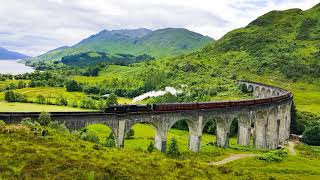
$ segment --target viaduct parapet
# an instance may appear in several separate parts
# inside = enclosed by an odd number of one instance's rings
[[[52,112],[51,114],[53,119],[60,122],[64,122],[70,130],[78,130],[90,124],[105,124],[111,128],[116,139],[116,143],[119,148],[124,146],[125,135],[136,123],[148,123],[153,125],[155,129],[155,145],[158,150],[162,151],[166,151],[167,136],[170,129],[175,123],[181,120],[185,120],[189,128],[189,143],[188,145],[190,150],[196,152],[200,151],[201,139],[204,128],[207,122],[214,120],[216,123],[216,144],[220,147],[229,147],[229,138],[230,128],[233,121],[238,121],[238,133],[237,140],[238,144],[245,146],[249,146],[252,138],[255,149],[275,149],[280,145],[284,144],[289,137],[290,133],[291,108],[292,102],[292,95],[289,91],[279,88],[259,83],[247,81],[238,81],[238,84],[245,87],[255,98],[250,100],[228,101],[219,101],[213,102],[218,108],[185,110],[175,111],[130,113],[122,114],[109,114],[101,112]],[[40,113],[0,113],[0,119],[8,123],[19,123],[24,117],[37,118]]]

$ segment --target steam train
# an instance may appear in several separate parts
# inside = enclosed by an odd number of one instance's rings
[[[221,108],[238,107],[249,106],[267,104],[265,103],[275,102],[283,100],[290,98],[292,98],[292,94],[290,93],[286,93],[286,94],[279,96],[268,98],[257,99],[249,100],[231,101],[211,102],[205,102],[183,103],[173,103],[159,104],[155,104],[149,105],[151,104],[143,105],[111,105],[104,109],[104,113],[123,114],[127,113],[152,112],[160,112],[175,111],[194,110],[198,109],[199,110],[204,109],[202,110],[209,109]]]

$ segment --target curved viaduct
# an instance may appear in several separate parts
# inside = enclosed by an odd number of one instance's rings
[[[71,130],[77,130],[82,128],[89,124],[105,124],[111,128],[116,139],[116,143],[118,147],[123,147],[125,134],[132,126],[138,123],[151,123],[155,128],[155,145],[158,150],[162,151],[166,150],[167,135],[170,128],[178,121],[183,120],[187,122],[189,129],[189,150],[196,152],[200,151],[201,139],[202,134],[205,124],[211,120],[215,120],[217,128],[216,131],[217,146],[222,147],[228,147],[229,143],[229,134],[232,121],[238,121],[238,144],[249,147],[251,134],[253,134],[254,144],[255,148],[260,149],[266,148],[269,149],[275,149],[289,138],[290,132],[290,128],[292,95],[289,91],[279,88],[263,84],[246,81],[238,81],[238,84],[244,86],[256,97],[255,99],[235,101],[220,101],[215,103],[219,105],[228,102],[232,102],[232,106],[207,109],[200,109],[179,111],[131,113],[123,114],[108,114],[100,112],[55,112],[51,113],[53,119],[60,122],[65,122],[66,126]],[[19,123],[21,119],[26,117],[37,118],[40,113],[0,113],[0,118],[7,123]],[[244,104],[252,104],[250,105],[242,105]]]

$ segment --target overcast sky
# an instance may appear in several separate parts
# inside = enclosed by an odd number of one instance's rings
[[[272,10],[280,10],[294,8],[308,9],[320,2],[317,0],[222,0],[133,0],[0,0],[0,47],[4,47],[10,50],[18,51],[33,56],[37,55],[58,47],[68,45],[72,45],[87,37],[104,29],[123,29],[142,28],[156,29],[168,27],[176,27],[185,28],[218,39],[231,30],[242,27],[258,17]]]

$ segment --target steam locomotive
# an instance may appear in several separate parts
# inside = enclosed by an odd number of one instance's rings
[[[279,96],[268,98],[256,99],[250,100],[230,101],[212,102],[208,102],[180,103],[173,103],[159,104],[155,104],[149,105],[151,104],[143,105],[111,105],[106,108],[105,108],[104,112],[107,113],[120,114],[131,113],[135,113],[142,112],[140,113],[149,112],[158,112],[175,111],[194,110],[222,108],[235,107],[249,106],[265,104],[267,103],[280,101],[285,99],[292,98],[292,94],[290,93],[286,93],[286,94]]]

